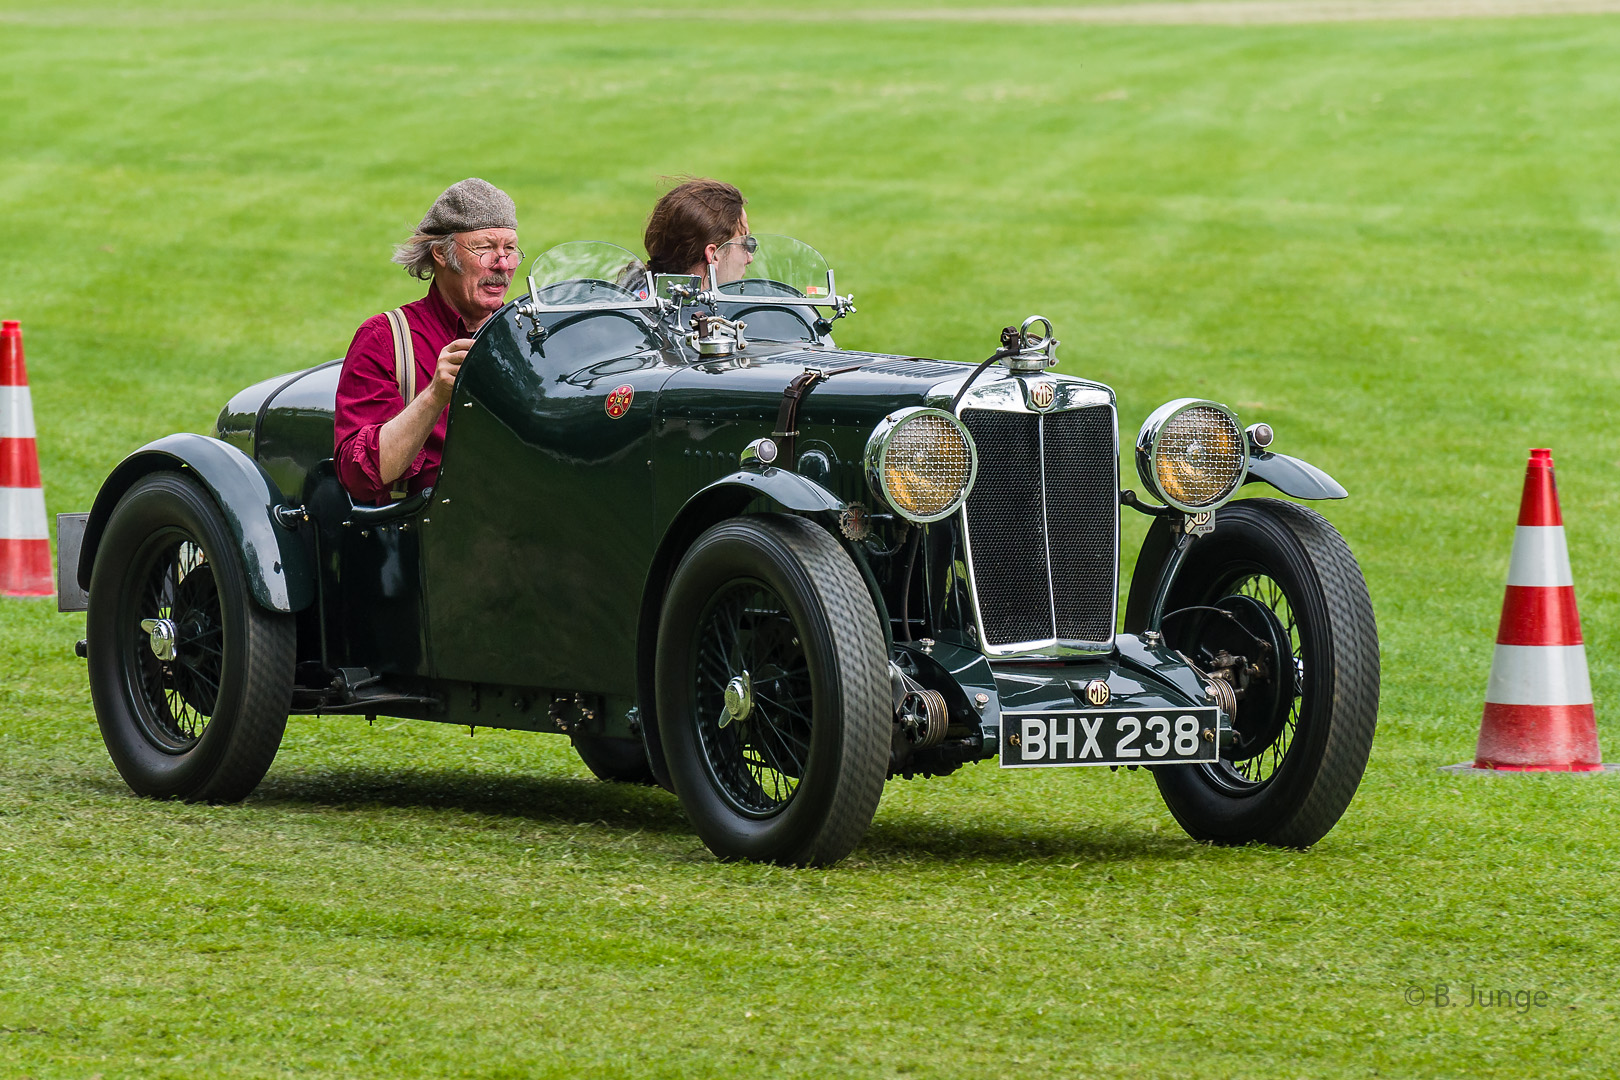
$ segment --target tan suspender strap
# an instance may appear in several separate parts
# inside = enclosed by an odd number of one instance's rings
[[[416,368],[409,330],[402,308],[386,312],[393,338],[396,382],[403,402],[407,405],[416,397]],[[391,499],[400,500],[407,496],[408,490],[406,480],[402,477],[394,486],[391,492]]]
[[[409,404],[415,397],[416,372],[408,325],[402,308],[385,313],[391,328],[394,346],[396,379],[403,402]]]

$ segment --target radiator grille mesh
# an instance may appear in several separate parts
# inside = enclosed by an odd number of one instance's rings
[[[1058,638],[1099,642],[1113,640],[1116,576],[1117,469],[1112,410],[1105,405],[1048,415],[1044,421],[1047,511]]]
[[[982,643],[991,648],[1053,639],[1102,643],[1112,641],[1115,614],[1117,479],[1112,406],[1098,405],[1046,415],[966,408],[960,416],[979,448],[979,474],[965,508],[975,592],[980,610]]]

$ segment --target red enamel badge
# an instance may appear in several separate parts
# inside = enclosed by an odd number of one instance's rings
[[[608,416],[615,419],[620,418],[628,412],[634,395],[634,388],[626,384],[613,389],[608,395],[605,401],[604,407]]]

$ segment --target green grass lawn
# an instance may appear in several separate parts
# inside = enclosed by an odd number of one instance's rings
[[[552,19],[534,2],[503,20],[355,2],[339,8],[137,3],[56,9],[0,0],[0,317],[22,319],[50,512],[85,509],[113,463],[144,440],[209,427],[228,394],[255,380],[341,354],[360,319],[419,294],[386,256],[446,183],[477,173],[515,195],[527,249],[592,237],[634,246],[663,175],[716,174],[744,187],[756,231],[794,233],[824,250],[862,310],[839,330],[843,345],[979,360],[1004,326],[1038,310],[1057,325],[1064,369],[1116,387],[1125,437],[1165,398],[1207,394],[1277,428],[1277,447],[1333,472],[1353,498],[1325,507],[1365,567],[1383,640],[1384,708],[1368,774],[1344,821],[1310,852],[1201,847],[1184,838],[1144,773],[1003,773],[985,763],[939,781],[892,782],[867,841],[836,869],[811,872],[719,864],[699,845],[671,795],[594,783],[561,738],[298,717],[266,782],[244,806],[143,802],[123,787],[100,743],[74,643],[84,621],[38,602],[0,599],[0,1077],[1128,1076],[1231,1077],[1587,1076],[1620,1073],[1616,915],[1620,777],[1459,778],[1436,768],[1472,756],[1527,448],[1554,448],[1604,744],[1619,759],[1620,433],[1611,418],[1620,388],[1620,17],[1256,27],[1105,27],[694,17]],[[1470,987],[1546,994],[1526,1008],[1466,1006]],[[1126,564],[1144,526],[1126,520]]]

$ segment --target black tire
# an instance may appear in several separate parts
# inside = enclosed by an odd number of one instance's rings
[[[609,782],[649,785],[656,783],[644,746],[639,739],[618,738],[581,734],[574,734],[571,742],[581,760],[598,779]]]
[[[828,865],[844,857],[859,843],[876,811],[886,778],[892,727],[884,638],[874,606],[852,558],[825,530],[802,518],[760,515],[732,519],[711,527],[691,546],[674,573],[662,608],[656,669],[657,716],[674,788],[701,839],[721,859],[745,859],[791,865]],[[725,723],[724,688],[747,673],[752,708]]]
[[[126,492],[111,514],[97,553],[89,591],[87,625],[90,688],[102,735],[118,772],[135,792],[147,796],[218,802],[238,801],[250,793],[264,776],[279,749],[290,704],[295,665],[296,635],[294,616],[261,609],[250,594],[240,554],[212,497],[198,483],[176,472],[157,472],[142,478]],[[175,657],[160,660],[142,620],[167,620],[175,630]]]
[[[1304,506],[1273,499],[1250,499],[1230,504],[1217,512],[1215,531],[1194,543],[1170,590],[1164,624],[1165,640],[1206,670],[1218,648],[1263,653],[1255,638],[1269,638],[1292,656],[1276,656],[1265,678],[1256,678],[1238,704],[1235,725],[1240,737],[1215,765],[1160,766],[1153,770],[1160,792],[1176,820],[1196,839],[1222,844],[1261,842],[1284,847],[1308,848],[1334,827],[1354,796],[1368,758],[1376,724],[1380,682],[1380,663],[1376,624],[1364,579],[1345,541],[1323,517]],[[1233,617],[1206,610],[1185,610],[1202,605],[1222,605]]]

